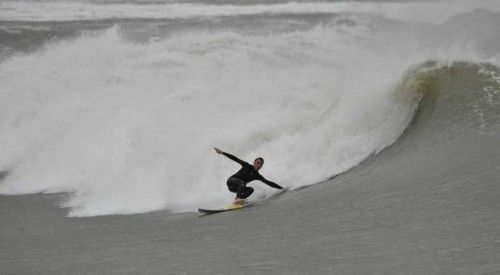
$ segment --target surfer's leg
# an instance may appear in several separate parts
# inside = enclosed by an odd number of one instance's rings
[[[237,197],[241,199],[245,199],[249,197],[254,191],[255,190],[251,187],[247,187],[245,185],[242,189],[241,187],[237,194]]]
[[[246,187],[246,183],[242,180],[237,178],[229,178],[227,182],[228,188],[231,192],[236,193],[235,203],[243,203],[243,201],[251,195],[254,191],[254,189],[250,187]]]
[[[227,181],[227,185],[230,192],[236,193],[240,190],[241,186],[243,186],[245,185],[243,181],[239,179],[235,178],[229,178]]]

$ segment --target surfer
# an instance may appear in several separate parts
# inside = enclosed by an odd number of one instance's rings
[[[234,156],[219,149],[214,147],[215,151],[219,154],[222,154],[232,160],[240,164],[242,167],[238,172],[233,175],[227,180],[227,185],[230,192],[236,193],[234,204],[242,204],[246,198],[247,198],[253,193],[254,189],[251,187],[247,187],[246,184],[254,180],[259,180],[273,188],[282,189],[283,187],[273,182],[266,179],[261,175],[258,172],[262,167],[264,163],[264,159],[260,157],[255,159],[253,165],[250,164]]]

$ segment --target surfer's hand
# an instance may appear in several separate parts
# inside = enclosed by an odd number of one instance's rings
[[[222,154],[223,152],[223,151],[215,147],[214,146],[214,150],[219,154]]]

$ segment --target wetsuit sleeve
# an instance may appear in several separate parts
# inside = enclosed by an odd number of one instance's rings
[[[248,163],[236,157],[235,156],[225,152],[223,152],[223,155],[236,162],[243,166]]]
[[[258,180],[259,180],[268,185],[271,187],[279,189],[283,189],[283,187],[271,181],[269,181],[266,179],[261,175],[259,175]]]

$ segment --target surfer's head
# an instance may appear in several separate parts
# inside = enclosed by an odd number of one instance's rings
[[[254,164],[253,165],[255,170],[257,171],[262,167],[264,163],[264,159],[261,157],[259,157],[254,160]]]

